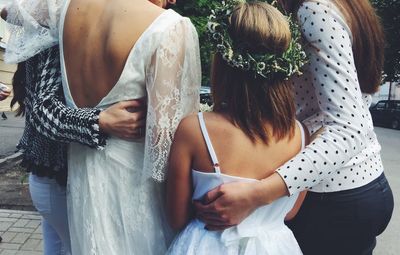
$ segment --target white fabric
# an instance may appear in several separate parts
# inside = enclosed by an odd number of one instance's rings
[[[381,175],[383,171],[383,167],[380,154],[381,148],[374,131],[372,120],[369,110],[371,103],[371,95],[362,94],[359,83],[352,50],[352,34],[342,15],[332,0],[311,0],[303,3],[298,12],[298,18],[307,44],[306,50],[310,58],[310,62],[305,68],[304,75],[293,79],[296,94],[297,116],[308,128],[312,134],[322,127],[322,131],[310,145],[277,171],[284,179],[291,195],[307,189],[316,192],[332,192],[352,189],[366,185]]]
[[[14,0],[11,4],[6,7],[8,12],[7,21],[7,27],[10,32],[10,37],[8,41],[5,56],[5,61],[9,63],[18,63],[24,61],[40,52],[57,44],[58,44],[58,27],[60,14],[60,10],[63,4],[64,0]]]
[[[71,144],[69,150],[68,206],[73,255],[103,254],[108,255],[155,255],[164,254],[172,236],[164,216],[163,203],[163,181],[170,147],[175,130],[181,119],[187,115],[198,111],[199,103],[200,75],[199,51],[197,33],[190,21],[170,9],[159,16],[137,41],[128,58],[124,69],[118,82],[97,107],[103,108],[118,101],[147,97],[148,105],[146,136],[143,141],[130,142],[114,138],[109,139],[103,151],[92,150],[78,144]],[[62,61],[63,81],[67,103],[72,107],[76,107],[69,90],[64,61]],[[61,22],[62,27],[68,6],[68,1],[62,11]],[[61,55],[63,60],[63,44],[61,40]]]
[[[280,198],[271,204],[259,208],[238,225],[221,232],[212,232],[204,229],[205,225],[200,221],[196,219],[191,221],[185,229],[178,235],[166,254],[173,255],[206,255],[210,254],[229,255],[297,255],[302,253],[298,244],[292,232],[284,223],[284,219],[287,214],[293,207],[297,199],[298,195]],[[192,170],[192,176],[194,192],[192,196],[193,200],[199,200],[209,191],[225,183],[236,182],[257,182],[258,180],[240,177],[232,176],[220,173],[209,173]],[[207,145],[210,155],[215,154],[210,139]],[[202,131],[204,138],[209,137],[204,124]],[[204,123],[202,114],[198,115],[200,123]],[[302,146],[305,144],[304,138],[302,138]],[[301,130],[303,130],[302,126],[298,123]]]

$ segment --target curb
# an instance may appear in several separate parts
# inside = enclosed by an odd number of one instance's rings
[[[0,167],[2,167],[7,164],[16,162],[17,161],[21,159],[22,158],[22,154],[21,152],[17,152],[12,155],[2,159],[0,159]]]

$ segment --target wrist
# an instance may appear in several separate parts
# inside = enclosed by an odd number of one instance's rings
[[[286,184],[278,173],[273,174],[267,178],[262,180],[256,185],[255,186],[256,202],[261,206],[270,204],[281,197],[288,196],[289,194]]]
[[[263,180],[254,185],[254,196],[253,198],[255,202],[258,207],[270,204],[271,202],[271,198],[269,197],[269,193],[268,188],[269,190],[268,184],[269,183],[264,180]]]
[[[106,131],[108,127],[107,128],[107,123],[105,119],[107,118],[107,113],[105,111],[101,111],[99,114],[98,124],[99,126],[99,131],[103,133],[107,133]]]

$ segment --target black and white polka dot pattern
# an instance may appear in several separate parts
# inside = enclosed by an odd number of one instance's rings
[[[362,186],[377,178],[383,171],[380,153],[381,148],[374,132],[369,108],[372,96],[361,93],[352,52],[352,37],[351,32],[344,19],[338,10],[330,0],[313,0],[302,5],[298,12],[298,18],[305,38],[308,42],[306,49],[310,59],[303,76],[295,77],[293,81],[296,92],[297,115],[307,126],[312,134],[322,127],[322,131],[312,143],[294,158],[280,168],[278,172],[284,179],[291,195],[306,189],[318,192],[331,192],[350,189]]]

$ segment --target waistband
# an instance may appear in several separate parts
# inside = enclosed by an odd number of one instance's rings
[[[356,188],[342,191],[328,192],[323,193],[313,192],[311,191],[307,192],[307,197],[308,199],[317,200],[326,200],[343,197],[358,196],[356,195],[362,194],[371,190],[381,185],[388,185],[388,182],[386,178],[384,173],[381,174],[381,175],[374,180],[367,184],[363,186]]]

